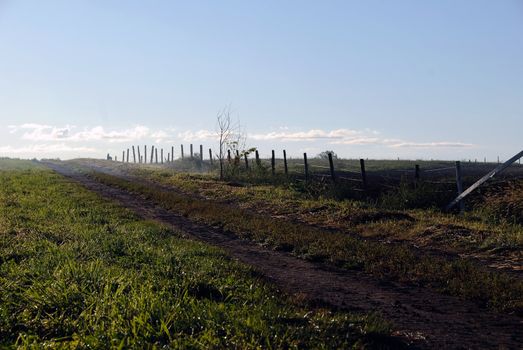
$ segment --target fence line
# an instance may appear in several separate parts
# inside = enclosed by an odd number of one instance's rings
[[[303,159],[287,157],[287,152],[283,149],[283,158],[276,158],[275,150],[271,150],[270,158],[261,160],[258,150],[255,150],[255,161],[251,164],[249,160],[250,153],[241,153],[237,149],[233,158],[230,148],[223,159],[216,158],[217,162],[223,161],[226,166],[233,166],[245,169],[245,171],[253,171],[261,167],[270,167],[271,176],[282,175],[292,177],[298,181],[301,175],[306,182],[314,178],[336,182],[345,182],[358,184],[362,187],[354,190],[367,191],[371,187],[376,185],[393,188],[389,183],[396,183],[410,179],[415,187],[424,183],[438,185],[450,185],[455,184],[458,197],[449,206],[459,204],[461,209],[462,199],[469,193],[469,189],[463,191],[463,179],[472,171],[470,165],[476,164],[472,175],[476,175],[488,163],[484,162],[456,162],[454,166],[424,169],[413,160],[414,167],[410,169],[390,169],[368,170],[364,159],[348,160],[356,163],[352,165],[342,164],[337,168],[336,167],[340,161],[329,152],[326,158],[308,158],[307,153],[303,153]],[[120,163],[131,163],[130,154],[132,150],[132,163],[143,164],[169,164],[175,162],[175,147],[171,146],[166,158],[164,158],[164,149],[151,145],[149,157],[147,145],[144,145],[144,153],[142,158],[140,147],[134,145],[123,150]],[[197,158],[192,144],[190,144],[190,161],[200,161],[200,168],[204,163],[214,166],[213,153],[210,147],[208,157],[204,157],[203,145],[199,144],[199,154]],[[480,180],[484,182],[498,173],[497,169],[505,170],[511,164],[521,163],[522,151],[505,163],[501,164]],[[443,176],[449,179],[452,175],[453,170],[455,174],[453,181],[431,180],[435,176]],[[185,160],[184,145],[181,144],[178,159]],[[111,156],[107,153],[107,160],[113,160]],[[324,170],[324,173],[318,173],[313,170]],[[317,164],[319,160],[324,164]],[[518,164],[518,169],[523,170]],[[116,155],[114,161],[118,161]]]

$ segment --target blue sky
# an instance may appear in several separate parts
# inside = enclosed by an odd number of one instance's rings
[[[244,127],[248,146],[257,146],[263,154],[286,148],[290,154],[297,155],[304,151],[314,154],[329,148],[346,157],[390,158],[493,159],[499,155],[504,160],[522,149],[523,120],[523,2],[519,0],[483,1],[202,1],[48,1],[0,0],[0,156],[72,158],[79,156],[102,157],[108,152],[117,155],[131,144],[156,144],[161,147],[192,143],[215,147],[216,113],[227,104]]]

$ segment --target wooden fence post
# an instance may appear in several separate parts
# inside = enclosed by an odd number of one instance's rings
[[[122,151],[122,163],[126,162],[125,161],[125,151]]]
[[[169,157],[171,157],[169,151],[167,154],[167,160],[166,158],[167,163],[170,163],[171,159],[170,161],[171,158]]]
[[[133,162],[136,163],[136,158],[135,147],[133,144],[132,148],[133,158]]]
[[[418,183],[420,179],[420,167],[417,163],[415,166],[415,182]]]
[[[209,156],[210,164],[213,165],[213,161],[212,152],[211,148],[209,148]]]
[[[174,146],[171,146],[171,162],[174,162]]]
[[[181,148],[181,158],[183,161],[184,157],[184,148],[182,143]]]
[[[248,159],[247,153],[244,153],[244,157],[246,170],[250,169],[249,168]]]
[[[229,164],[231,161],[231,151],[229,148],[227,151],[227,157]]]
[[[360,159],[360,164],[362,180],[364,189],[366,190],[367,188],[367,180],[366,176],[365,163],[364,159]]]
[[[335,181],[335,174],[333,161],[332,152],[328,152],[328,156],[330,172],[332,181]]]
[[[259,156],[259,152],[256,148],[255,153],[256,165],[259,167],[261,165]]]
[[[145,145],[144,148],[144,155],[143,160],[144,158],[144,164],[148,163],[147,162],[147,145]]]
[[[304,166],[305,180],[308,181],[309,175],[308,165],[307,158],[307,153],[304,153]]]
[[[240,156],[238,148],[236,151],[236,157],[238,164],[240,160]]]
[[[155,163],[158,164],[158,154],[157,150],[158,151],[157,147],[155,147]]]
[[[193,144],[190,144],[190,158],[193,159]]]
[[[285,175],[288,175],[288,166],[287,161],[286,150],[283,150],[284,165],[284,169]]]
[[[127,150],[127,163],[129,163],[129,147]]]
[[[160,160],[162,165],[164,162],[163,149],[162,147],[161,152]]]
[[[456,161],[456,181],[458,196],[462,195],[463,189],[462,176],[461,167],[461,163],[460,161]],[[461,199],[458,203],[458,207],[460,212],[462,212],[464,208],[464,203]]]
[[[203,163],[203,145],[200,145],[200,159]]]
[[[271,163],[271,169],[272,175],[275,175],[275,152],[276,151],[272,150]]]
[[[138,158],[138,162],[141,163],[142,163],[141,158],[141,154],[139,144],[137,147]]]

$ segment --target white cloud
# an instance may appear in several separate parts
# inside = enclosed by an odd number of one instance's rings
[[[22,135],[22,139],[26,140],[35,141],[59,141],[63,140],[68,139],[70,135],[71,127],[67,126],[62,128],[53,127],[45,125],[31,124],[25,124],[20,126],[20,129],[25,130],[31,130],[26,132]]]
[[[137,141],[149,137],[153,137],[159,140],[166,138],[168,135],[163,131],[152,133],[148,127],[139,125],[126,129],[118,131],[107,131],[102,126],[98,126],[90,128],[85,128],[80,131],[75,131],[76,127],[70,126],[60,127],[31,123],[8,126],[10,134],[15,134],[22,131],[26,131],[21,136],[22,140],[33,141],[58,141],[62,142],[69,141],[77,142],[94,141],[123,142]]]
[[[275,132],[271,132],[263,134],[249,134],[249,138],[256,140],[268,141],[272,140],[283,141],[314,141],[324,139],[343,139],[353,137],[362,133],[361,131],[346,129],[338,129],[327,131],[319,129],[313,129],[306,131],[291,132],[285,131]]]
[[[126,129],[119,131],[106,131],[102,126],[98,126],[71,134],[68,140],[77,142],[88,141],[95,141],[122,142],[127,142],[140,140],[150,136],[151,132],[146,126],[137,125],[132,128]]]
[[[401,142],[395,143],[390,145],[389,147],[396,148],[467,148],[472,147],[475,145],[466,143],[458,142],[424,142],[420,143],[412,142]]]
[[[118,130],[108,130],[101,126],[79,128],[70,124],[62,127],[32,123],[8,126],[9,133],[26,143],[21,147],[4,146],[0,148],[0,152],[10,154],[28,154],[37,156],[41,154],[78,153],[91,153],[100,151],[87,146],[102,147],[103,143],[125,143],[130,144],[138,141],[175,144],[179,142],[193,142],[200,141],[215,142],[219,139],[216,131],[207,129],[181,131],[171,128],[167,128],[160,130],[152,130],[145,126],[139,125]],[[328,130],[321,129],[293,130],[281,125],[276,131],[248,134],[248,144],[262,147],[264,143],[274,144],[276,142],[297,144],[300,148],[317,150],[320,144],[325,144],[319,148],[329,145],[345,146],[378,147],[392,149],[450,149],[475,147],[475,145],[463,142],[437,141],[416,142],[395,138],[388,138],[377,131],[369,129],[357,130],[344,128]],[[102,148],[112,149],[106,145]]]
[[[438,141],[440,142],[411,142],[399,139],[389,138],[380,138],[380,132],[369,129],[362,130],[342,129],[327,130],[317,129],[312,129],[307,131],[290,132],[286,131],[272,132],[261,134],[250,134],[248,138],[260,141],[299,142],[312,142],[326,140],[329,144],[338,145],[380,145],[392,148],[456,148],[473,147],[473,144],[458,142]]]
[[[178,137],[184,141],[188,142],[193,141],[201,140],[202,141],[206,140],[209,141],[214,141],[218,139],[218,135],[217,132],[213,131],[207,130],[202,129],[194,132],[192,131],[187,131],[178,133]]]
[[[65,152],[78,152],[82,153],[87,152],[97,152],[98,150],[94,148],[88,147],[74,147],[67,145],[63,143],[54,143],[50,144],[35,144],[19,147],[8,146],[4,146],[0,147],[0,154],[5,154],[9,155],[16,154],[32,154],[36,157],[38,157],[42,154],[55,154]]]
[[[25,124],[17,125],[9,125],[8,128],[10,133],[15,133],[19,131],[19,130],[28,129],[39,129],[52,128],[52,126],[34,123],[23,123]]]
[[[160,143],[164,141],[170,137],[169,134],[164,131],[158,131],[151,133],[150,137],[154,138],[156,143]]]
[[[333,144],[354,145],[366,145],[379,144],[383,144],[384,142],[385,141],[375,137],[357,137],[353,138],[348,138],[340,140],[336,140],[329,143]]]

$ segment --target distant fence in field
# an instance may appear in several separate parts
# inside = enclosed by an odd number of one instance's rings
[[[304,152],[302,158],[288,158],[286,150],[282,150],[281,157],[277,157],[275,150],[271,150],[271,158],[260,158],[258,151],[240,154],[241,152],[228,150],[222,157],[225,166],[250,171],[260,168],[268,169],[273,176],[287,176],[299,181],[327,181],[338,183],[352,184],[353,190],[365,192],[377,188],[395,188],[402,182],[417,184],[433,184],[442,187],[441,191],[451,191],[459,195],[463,192],[464,186],[474,184],[476,179],[492,173],[489,179],[504,169],[503,176],[498,175],[496,181],[504,181],[508,178],[523,178],[523,167],[521,163],[522,151],[510,160],[510,164],[501,164],[498,156],[497,163],[488,163],[485,157],[482,162],[477,160],[459,161],[455,162],[444,161],[380,160],[356,159],[339,159],[331,153],[324,153],[322,158],[315,157],[311,158]],[[128,163],[164,165],[168,166],[175,162],[175,146],[165,149],[154,146],[140,148],[134,145],[122,151],[121,162]],[[209,147],[206,158],[203,145],[199,145],[199,153],[195,151],[192,143],[187,154],[184,149],[184,145],[180,145],[178,159],[185,159],[196,160],[203,164],[207,164],[206,169],[213,170],[220,161]],[[108,153],[107,158],[118,162],[117,157],[112,158]]]

